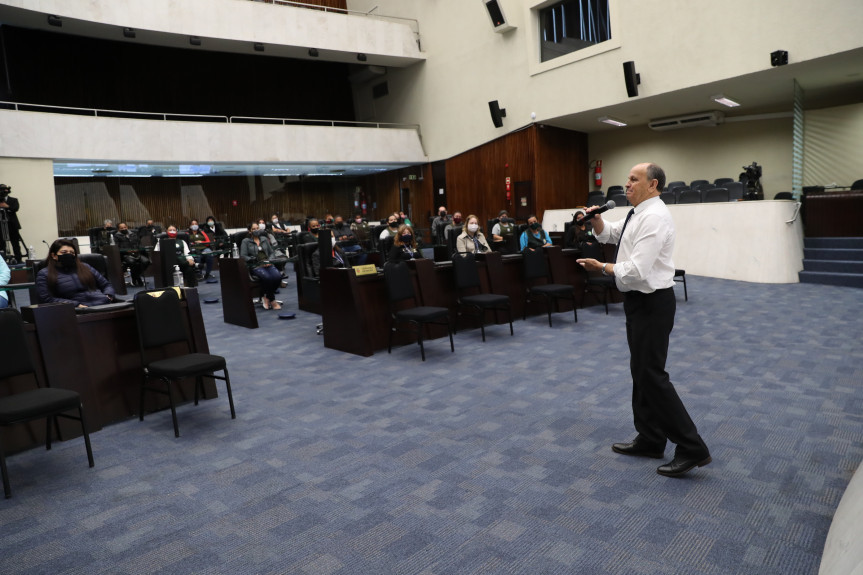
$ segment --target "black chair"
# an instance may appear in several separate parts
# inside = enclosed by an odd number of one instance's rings
[[[683,181],[671,181],[666,186],[666,191],[670,192],[674,192],[675,188],[688,188],[689,186]]]
[[[82,254],[78,253],[78,258],[81,262],[89,265],[101,274],[104,278],[110,282],[110,278],[108,272],[107,257],[98,253]],[[39,272],[47,266],[48,261],[47,258],[42,260],[32,260],[32,273],[35,280]],[[40,298],[36,285],[27,289],[30,296],[30,303],[37,304],[47,303]]]
[[[712,188],[702,192],[702,200],[704,203],[721,202],[728,202],[730,197],[727,189],[723,187],[719,188]]]
[[[721,178],[716,178],[713,183],[717,187],[725,187],[725,184],[730,183],[734,181],[733,178],[723,177]]]
[[[596,206],[602,206],[605,202],[605,194],[601,191],[593,191],[589,192],[586,205],[587,207]]]
[[[76,391],[46,387],[39,388],[37,379],[37,388],[7,396],[0,397],[0,433],[3,427],[45,418],[46,422],[46,449],[51,450],[52,432],[52,421],[59,437],[58,416],[80,421],[90,468],[94,467],[94,460],[80,396]],[[22,318],[17,310],[11,309],[0,310],[0,380],[22,375],[32,374],[35,380],[37,377],[26,341]],[[11,498],[11,489],[5,456],[0,435],[0,469],[2,476],[5,498]],[[66,413],[77,409],[77,416]]]
[[[709,181],[704,179],[698,179],[690,182],[689,187],[693,189],[697,189],[700,185],[705,184],[709,184]]]
[[[449,319],[449,311],[446,307],[417,306],[410,272],[405,262],[395,261],[389,261],[384,266],[384,276],[390,304],[391,318],[390,331],[388,341],[388,353],[391,353],[393,333],[398,329],[399,324],[406,324],[416,332],[418,345],[420,346],[422,361],[425,361],[423,338],[423,331],[425,324],[438,324],[447,326],[452,352],[454,352],[454,346],[451,327]],[[415,307],[405,308],[401,307],[408,299]]]
[[[624,206],[628,205],[628,201],[625,193],[618,193],[608,197],[609,201],[614,201],[616,206]]]
[[[793,200],[793,196],[792,192],[786,191],[782,191],[784,192],[779,192],[774,196],[774,200]]]
[[[606,193],[608,199],[613,199],[613,196],[619,194],[625,194],[625,187],[618,185],[610,186],[607,190],[607,195]]]
[[[589,293],[602,295],[604,307],[607,315],[609,310],[608,305],[612,288],[616,287],[614,277],[602,275],[601,272],[588,272],[585,270],[586,275],[585,288],[585,294]],[[582,258],[588,258],[595,259],[600,262],[605,262],[605,258],[602,246],[597,242],[581,244]]]
[[[388,259],[389,254],[394,244],[395,236],[389,236],[380,241],[380,245],[381,261],[385,263]]]
[[[661,192],[659,198],[666,204],[677,204],[677,199],[674,193],[665,191],[667,192]]]
[[[700,190],[691,190],[685,190],[681,192],[678,197],[678,204],[683,204],[702,203],[702,194]]]
[[[511,335],[514,335],[512,320],[512,310],[509,296],[496,294],[482,293],[480,279],[473,252],[472,253],[454,254],[452,259],[453,269],[458,296],[459,307],[467,307],[475,310],[479,320],[483,342],[485,342],[485,310],[505,311],[508,313]],[[458,315],[461,317],[461,310]]]
[[[463,225],[452,225],[448,233],[448,237],[446,237],[447,252],[450,256],[449,260],[453,254],[457,251],[456,245],[458,236],[462,233],[463,229]]]
[[[203,388],[202,376],[225,380],[232,419],[236,417],[229,376],[225,358],[219,356],[192,352],[192,345],[183,322],[179,297],[175,289],[167,289],[163,291],[143,291],[136,294],[134,299],[142,363],[144,367],[140,395],[140,421],[144,420],[144,399],[146,390],[168,395],[172,415],[175,437],[179,437],[179,431],[171,384],[189,377],[195,377],[194,404],[198,404],[200,392]],[[186,344],[186,353],[165,358],[165,348],[174,344]],[[165,388],[149,386],[148,381],[153,377],[158,378],[165,384]],[[155,356],[154,350],[160,350],[159,359],[151,359],[151,355]],[[215,371],[223,371],[224,377],[215,375]]]
[[[686,283],[685,270],[681,269],[675,269],[673,280],[676,282],[682,282],[683,284],[685,297],[685,301],[688,301],[688,296],[687,287]]]
[[[545,303],[547,311],[549,326],[552,327],[552,310],[557,301],[561,299],[572,300],[575,323],[578,319],[574,295],[574,289],[572,285],[548,283],[539,284],[534,282],[541,279],[548,281],[548,269],[543,248],[534,249],[526,248],[522,252],[523,256],[524,276],[526,286],[524,308],[524,318],[526,321],[527,303],[533,301],[541,301]]]
[[[858,179],[860,180],[856,180],[851,186],[850,189],[853,190],[863,190],[863,179]]]
[[[691,185],[691,189],[699,190],[704,194],[707,190],[715,188],[716,186],[709,182],[705,181],[692,186]]]
[[[723,185],[729,192],[729,201],[737,201],[743,199],[744,189],[744,185],[740,182],[730,182]]]

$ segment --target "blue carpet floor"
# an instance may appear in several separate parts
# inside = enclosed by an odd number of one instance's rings
[[[14,497],[0,502],[0,573],[5,574],[396,574],[815,574],[833,513],[863,453],[863,290],[806,284],[760,285],[690,276],[688,303],[680,290],[668,370],[713,454],[714,463],[677,480],[656,475],[657,460],[624,457],[611,452],[610,443],[633,438],[628,361],[622,305],[581,309],[577,325],[569,312],[556,315],[553,329],[542,315],[515,322],[514,338],[506,326],[492,326],[483,345],[478,329],[458,332],[453,355],[446,339],[427,342],[425,364],[414,344],[363,358],[325,349],[314,328],[320,317],[302,312],[289,322],[260,310],[261,329],[249,330],[223,324],[220,304],[203,306],[211,350],[228,358],[239,419],[231,421],[221,381],[221,398],[179,408],[181,438],[174,439],[168,411],[113,425],[92,435],[96,467],[88,469],[81,439],[56,444],[51,453],[36,449],[9,457]],[[297,310],[294,284],[280,293],[288,309]],[[203,285],[201,293],[218,295],[218,285]]]

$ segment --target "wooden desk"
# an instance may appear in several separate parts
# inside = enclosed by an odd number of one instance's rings
[[[23,307],[25,331],[41,383],[48,381],[51,387],[70,389],[81,393],[89,430],[92,434],[108,424],[127,419],[138,414],[139,397],[142,368],[134,309],[81,315],[76,314],[71,304],[56,303]],[[198,293],[195,288],[185,288],[182,302],[183,320],[192,337],[194,352],[209,353]],[[5,446],[10,453],[44,444],[45,425],[41,420],[9,429],[4,436]],[[167,397],[147,393],[146,411],[168,408]],[[61,417],[60,424],[64,439],[80,435],[80,426],[72,422],[64,422]],[[187,380],[181,385],[180,401],[191,401],[194,397],[194,380]],[[14,381],[10,391],[18,392],[33,388],[32,378],[21,377]],[[204,398],[217,397],[215,382],[210,378],[204,378]],[[170,422],[166,419],[166,433],[170,433]]]
[[[324,325],[324,345],[329,348],[365,356],[387,347],[390,321],[389,305],[383,274],[357,277],[351,269],[325,268],[321,273],[322,316]],[[484,292],[510,296],[514,320],[524,315],[524,287],[522,254],[502,256],[496,252],[478,256],[480,279]],[[446,307],[450,310],[450,320],[454,323],[457,317],[457,296],[451,262],[434,262],[429,259],[421,259],[410,263],[418,305]],[[581,305],[585,282],[585,272],[576,262],[581,253],[577,250],[563,250],[559,247],[543,248],[548,260],[552,282],[574,285],[577,305]],[[446,336],[446,330],[440,326],[427,326],[427,340]],[[408,333],[398,332],[395,336],[394,345],[402,345],[414,341]],[[534,302],[527,308],[527,315],[538,315],[546,313],[544,307]],[[562,312],[571,310],[570,302],[561,302],[557,311]],[[507,314],[501,313],[496,319],[496,323],[505,323]],[[473,326],[463,326],[472,330]]]

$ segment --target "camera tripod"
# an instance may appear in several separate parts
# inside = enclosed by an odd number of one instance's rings
[[[21,262],[17,262],[14,257],[14,248],[10,238],[8,214],[6,208],[0,208],[0,236],[2,236],[2,250],[7,263],[15,264]],[[25,247],[25,254],[26,252],[26,245]]]

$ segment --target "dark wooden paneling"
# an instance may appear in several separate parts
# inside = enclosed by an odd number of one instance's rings
[[[557,209],[585,205],[587,200],[588,187],[585,183],[588,179],[589,162],[587,153],[588,147],[587,134],[541,125],[537,130],[535,195],[537,199],[537,211],[541,213],[548,209]]]

